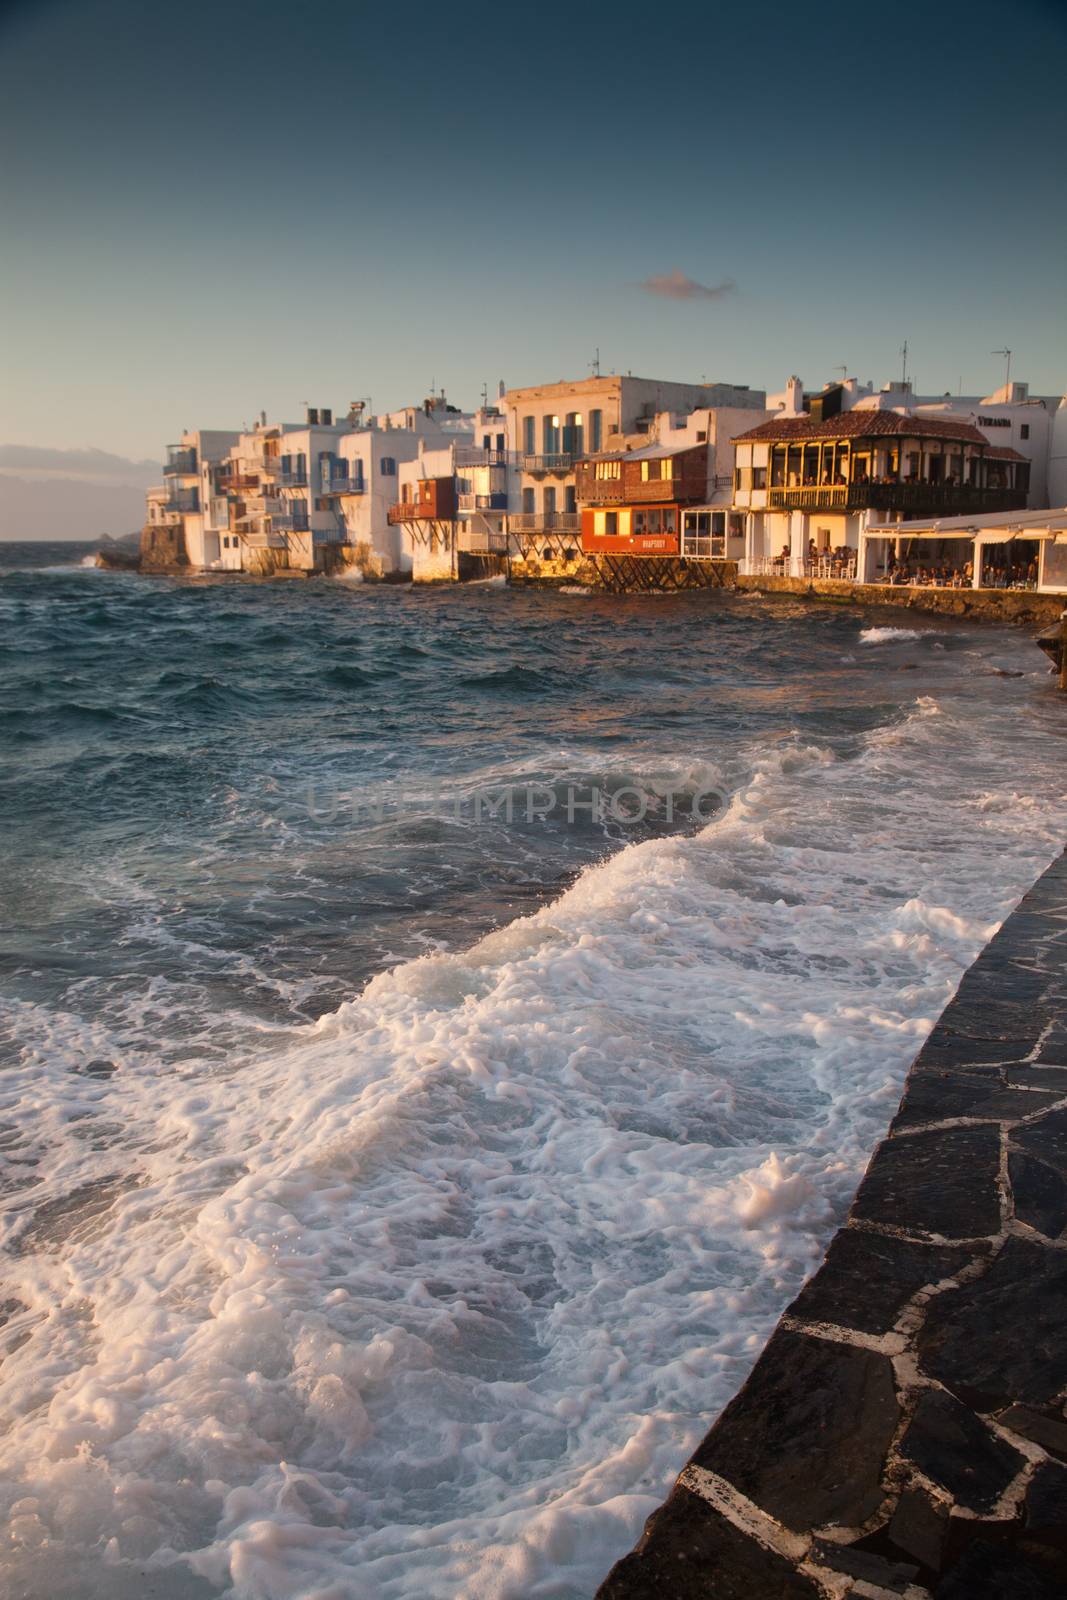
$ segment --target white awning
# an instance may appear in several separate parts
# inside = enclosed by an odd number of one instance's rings
[[[974,531],[969,529],[945,530],[934,526],[907,532],[901,531],[894,534],[885,529],[868,530],[868,537],[898,538],[903,540],[934,539],[958,542],[962,541],[969,542],[974,536]]]
[[[1023,529],[988,529],[980,530],[977,536],[979,542],[985,545],[1010,543],[1016,540],[1025,540],[1029,541],[1052,538],[1054,534],[1047,529],[1025,528]]]

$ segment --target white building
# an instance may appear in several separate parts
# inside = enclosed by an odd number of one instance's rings
[[[240,436],[235,432],[222,430],[185,430],[179,443],[168,446],[168,457],[164,467],[165,485],[149,490],[146,498],[147,524],[150,528],[170,527],[175,543],[175,552],[194,569],[201,570],[218,564],[220,548],[220,530],[226,526],[226,503],[217,493],[215,483],[217,469]]]
[[[344,440],[339,453],[339,476],[335,488],[346,544],[365,548],[375,575],[410,576],[415,564],[415,540],[405,521],[390,513],[403,499],[400,481],[413,482],[409,471],[426,451],[446,451],[448,475],[453,473],[453,448],[472,444],[472,417],[449,405],[443,394],[429,396],[422,404],[362,420]]]
[[[1047,408],[1010,396],[976,405],[960,400],[916,401],[908,385],[890,385],[879,392],[850,380],[825,387],[818,395],[806,395],[799,379],[793,377],[781,395],[771,397],[774,416],[736,439],[733,507],[746,515],[745,573],[854,579],[861,536],[869,526],[907,517],[948,516],[1018,510],[1035,501],[1030,475],[1038,470],[1042,486],[1047,480],[1049,429]],[[1001,441],[1009,434],[1030,452]]]
[[[679,417],[721,407],[763,412],[764,393],[738,385],[677,383],[611,374],[573,381],[507,390],[508,446],[515,462],[507,529],[513,545],[577,545],[580,528],[576,490],[575,465],[579,459],[611,449],[614,436],[643,435],[646,441],[652,437],[657,416],[666,413]]]

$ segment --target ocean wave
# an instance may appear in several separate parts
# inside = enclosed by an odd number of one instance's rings
[[[516,664],[508,667],[492,671],[464,675],[459,681],[462,687],[484,692],[515,693],[540,693],[551,686],[551,679],[541,670]]]
[[[13,1272],[0,1453],[18,1577],[32,1591],[62,1552],[105,1551],[78,1591],[110,1598],[149,1563],[156,1593],[177,1600],[195,1579],[249,1598],[331,1591],[358,1600],[588,1594],[635,1535],[714,1413],[739,1386],[769,1330],[843,1214],[870,1150],[895,1109],[906,1065],[991,928],[1059,846],[1067,805],[1045,783],[1055,752],[991,704],[978,743],[968,710],[929,699],[855,742],[847,760],[819,738],[754,741],[690,779],[716,778],[726,803],[704,829],[630,845],[583,873],[559,899],[458,951],[433,953],[383,973],[315,1024],[279,1033],[216,1070],[125,1058],[120,1037],[59,1028],[7,1076],[4,1109],[29,1160],[47,1146],[50,1157],[12,1207]],[[1019,792],[1020,744],[1030,738],[1039,808],[995,803]],[[87,1153],[95,1125],[125,1130],[123,1172],[106,1137]],[[662,750],[642,770],[685,771],[688,753]],[[61,1198],[77,1197],[70,1228]]]
[[[872,627],[861,630],[858,643],[869,646],[917,640],[934,630],[917,630],[888,626]]]

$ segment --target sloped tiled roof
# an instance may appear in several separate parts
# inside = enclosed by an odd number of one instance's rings
[[[1029,459],[1011,447],[1005,447],[989,446],[986,452],[986,458],[990,459],[1019,462],[1024,462]]]
[[[969,423],[902,414],[894,411],[853,409],[824,420],[814,420],[809,415],[773,419],[735,437],[734,443],[757,442],[816,442],[829,439],[862,438],[894,436],[948,438],[966,443],[986,445],[986,436]]]

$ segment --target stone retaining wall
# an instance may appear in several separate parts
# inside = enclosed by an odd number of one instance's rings
[[[1058,621],[1067,604],[1067,596],[1015,590],[930,588],[852,583],[836,580],[743,575],[737,578],[735,587],[740,590],[770,595],[785,594],[811,599],[884,607],[895,606],[946,615],[963,616],[986,622],[1002,622],[1031,626],[1044,626]]]
[[[1062,856],[1042,877],[973,965],[911,1068],[898,1114],[870,1163],[846,1223],[832,1241],[823,1265],[787,1310],[749,1378],[695,1453],[634,1552],[615,1565],[597,1600],[843,1600],[847,1596],[948,1600],[1062,1600],[1067,1588],[1067,858]]]

